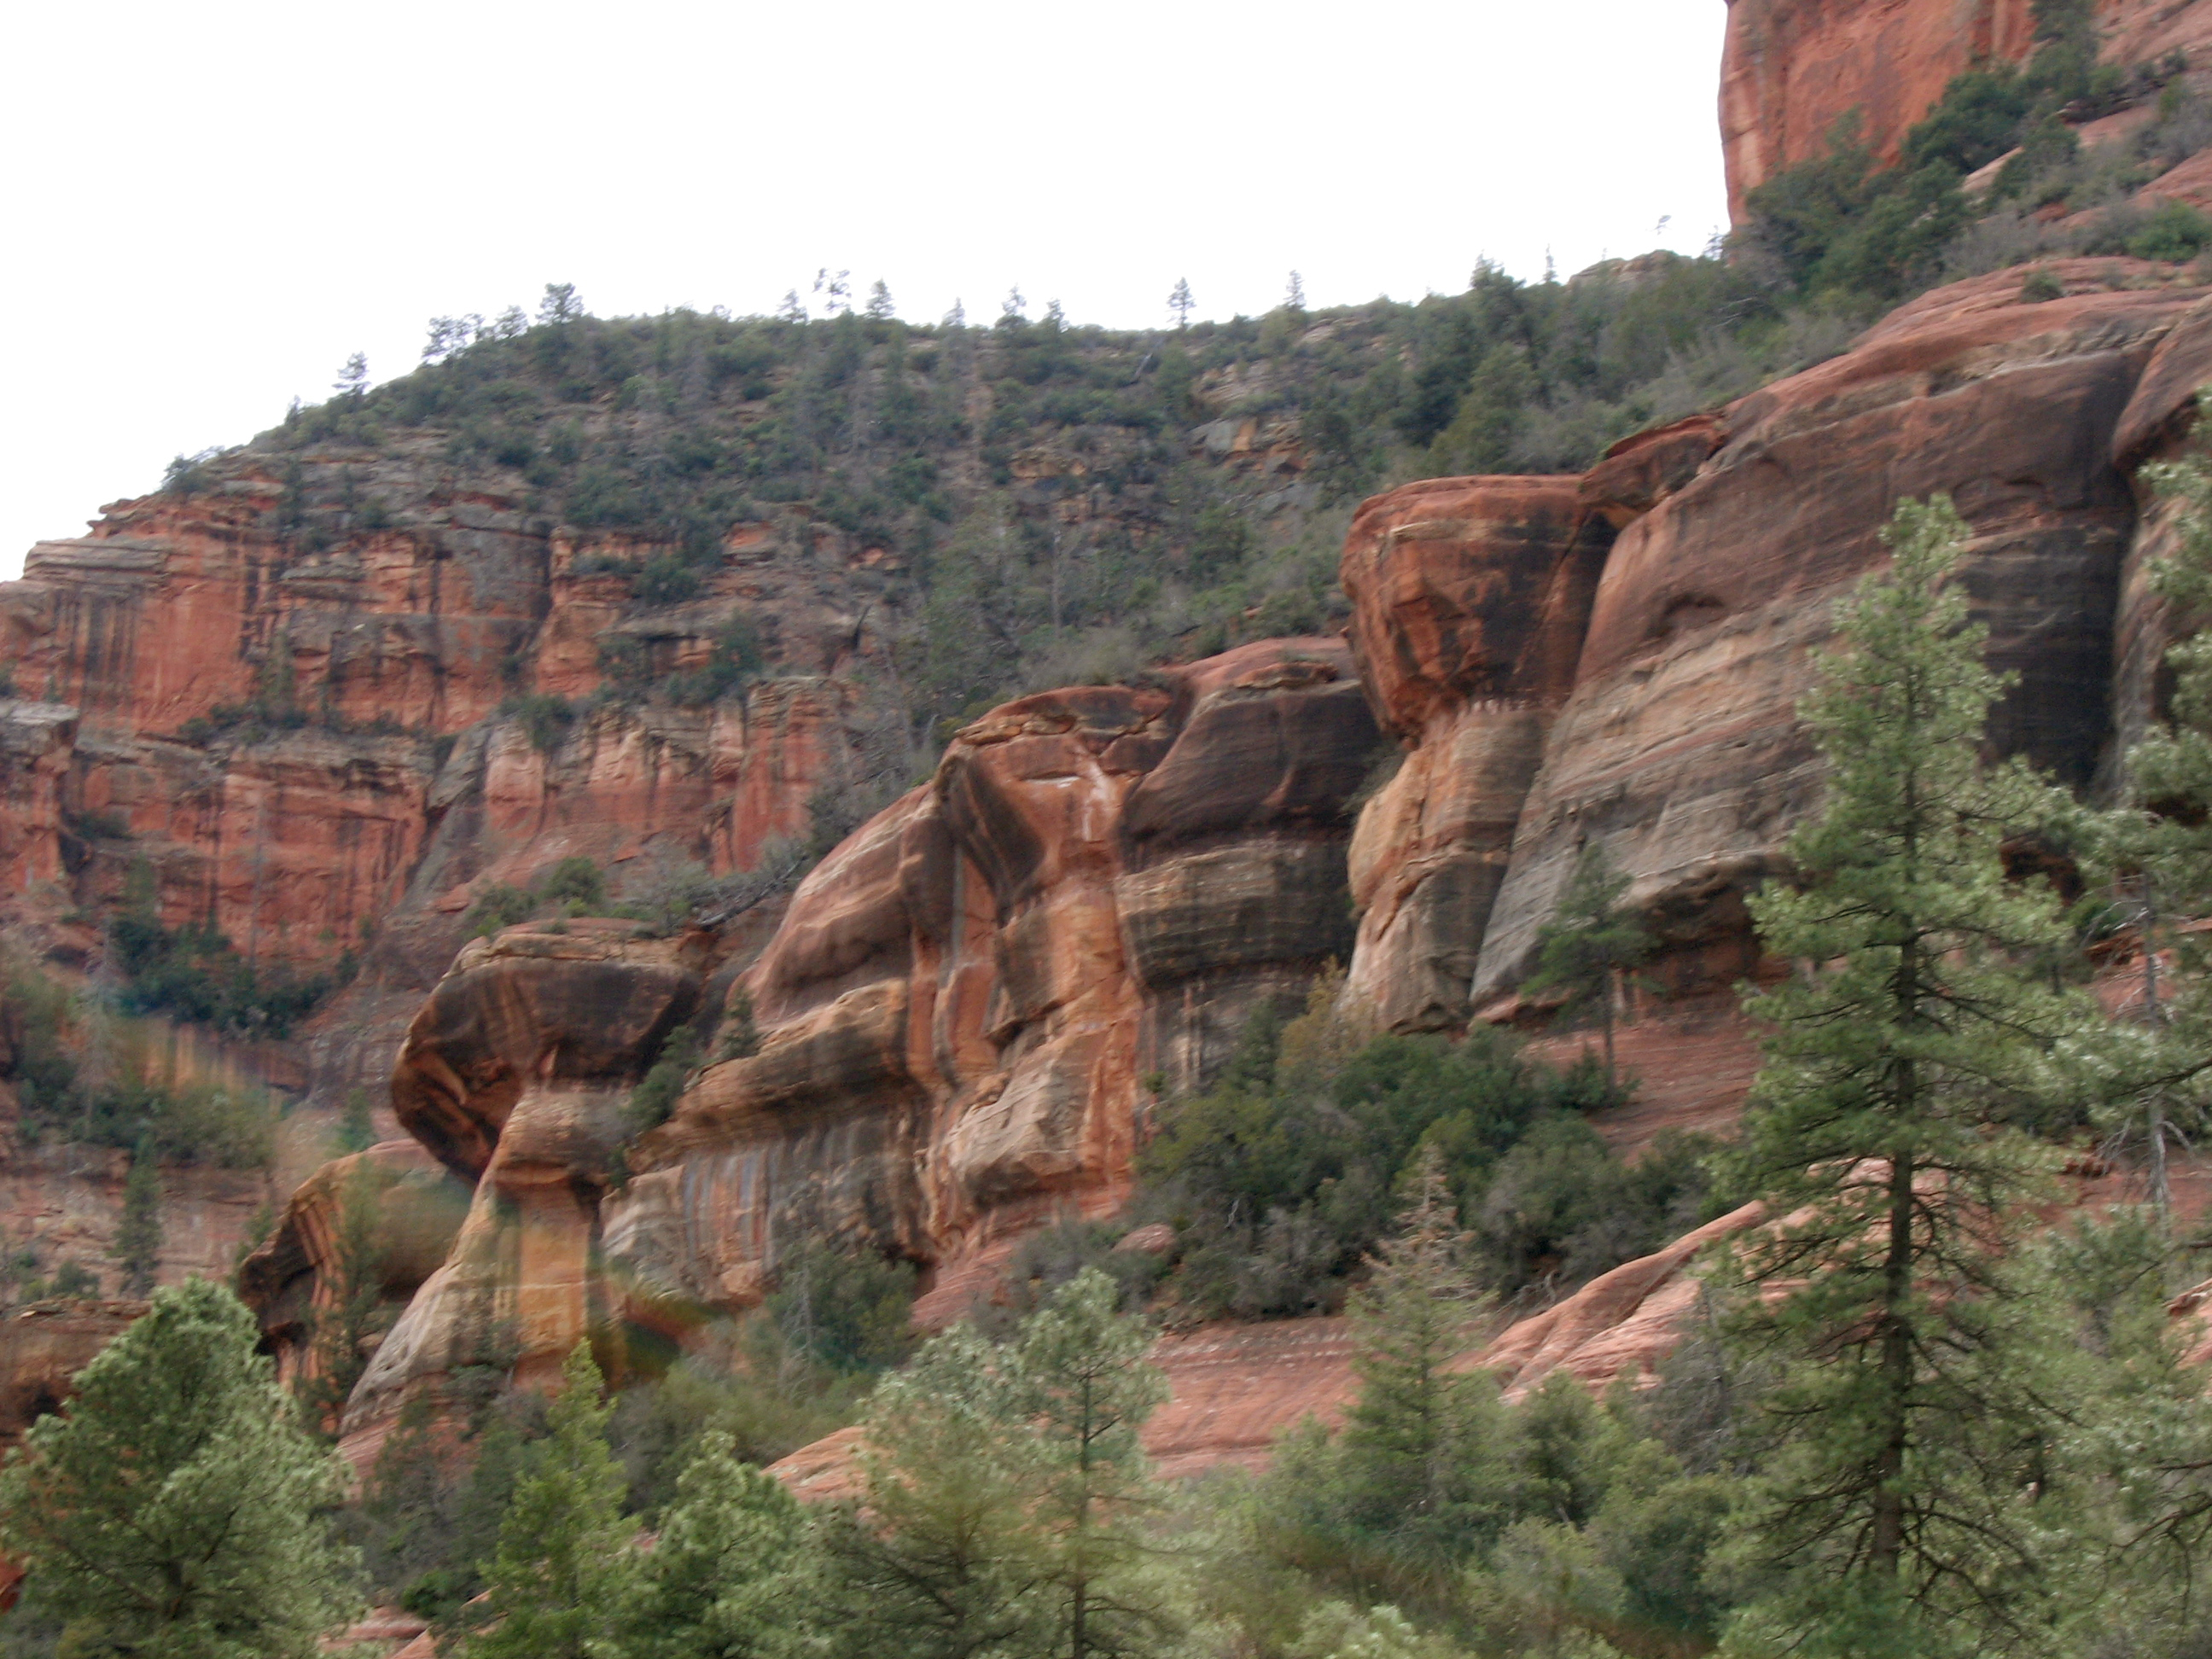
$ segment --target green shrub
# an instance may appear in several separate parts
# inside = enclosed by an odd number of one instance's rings
[[[817,1241],[803,1246],[779,1265],[775,1286],[765,1304],[766,1313],[788,1348],[835,1375],[875,1373],[896,1366],[911,1352],[915,1340],[908,1318],[917,1285],[915,1265],[863,1250],[842,1250]]]
[[[606,905],[607,897],[604,874],[594,860],[580,855],[561,859],[537,884],[536,894],[538,902],[567,908],[570,914],[595,914]]]
[[[1593,1060],[1563,1072],[1523,1059],[1507,1036],[1485,1026],[1455,1044],[1437,1036],[1383,1036],[1355,1042],[1356,1024],[1330,1006],[1330,981],[1322,982],[1306,1013],[1287,1026],[1264,1012],[1249,1024],[1244,1045],[1210,1090],[1171,1105],[1138,1164],[1147,1189],[1137,1212],[1171,1218],[1182,1236],[1181,1259],[1166,1289],[1194,1312],[1255,1316],[1330,1308],[1390,1221],[1399,1185],[1421,1147],[1437,1147],[1463,1210],[1475,1210],[1501,1160],[1540,1123],[1620,1103]]]
[[[2170,199],[2159,202],[2139,228],[2126,240],[2126,252],[2136,258],[2177,263],[2193,258],[2212,242],[2212,219],[2188,204]]]
[[[671,1116],[690,1076],[700,1066],[702,1047],[698,1030],[688,1023],[673,1028],[664,1040],[653,1062],[626,1101],[623,1115],[627,1132],[634,1137],[661,1126]]]
[[[109,960],[123,977],[119,1004],[128,1012],[161,1012],[180,1020],[248,1037],[284,1037],[352,975],[349,953],[331,969],[303,975],[283,964],[256,964],[240,953],[227,937],[205,924],[168,929],[154,913],[150,877],[108,926]]]
[[[536,896],[532,891],[503,884],[495,884],[481,890],[462,921],[468,938],[486,937],[527,920],[536,908]]]
[[[500,714],[518,722],[534,747],[549,755],[559,747],[576,717],[576,708],[565,699],[546,693],[518,694],[503,700],[499,708]]]
[[[765,660],[757,625],[748,614],[735,611],[718,629],[707,662],[696,668],[671,674],[665,684],[670,701],[684,706],[705,706],[758,678]]]
[[[2055,275],[2046,269],[2039,267],[2030,272],[2022,283],[2019,298],[2025,303],[2040,303],[2063,298],[2065,291],[2064,286]]]

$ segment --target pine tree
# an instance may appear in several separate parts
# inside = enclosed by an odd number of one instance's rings
[[[1419,1158],[1395,1232],[1370,1262],[1370,1277],[1350,1304],[1359,1396],[1347,1414],[1339,1453],[1339,1473],[1363,1529],[1375,1533],[1390,1553],[1425,1571],[1447,1568],[1496,1524],[1503,1510],[1504,1469],[1498,1455],[1504,1437],[1496,1382],[1487,1373],[1455,1373],[1450,1364],[1470,1348],[1487,1300],[1476,1291],[1442,1158],[1430,1147]]]
[[[1787,1294],[1749,1299],[1746,1331],[1797,1360],[1767,1405],[1775,1449],[1745,1522],[1745,1542],[1784,1586],[1757,1616],[1814,1652],[1930,1654],[1991,1637],[2031,1593],[2036,1573],[2018,1505],[2028,1478],[2017,1458],[2039,1426],[2004,1377],[2002,1304],[1993,1296],[2008,1232],[2035,1190],[2034,1158],[2008,1124],[2032,1109],[2045,1048],[2082,1020],[2081,1008],[2033,969],[2065,939],[2057,902],[2045,886],[2008,880],[2000,842],[2047,809],[2047,792],[2018,764],[1986,768],[1978,757],[1986,712],[2004,683],[1982,664],[1984,629],[1967,625],[1965,596],[1949,579],[1966,526],[1943,498],[1901,503],[1886,536],[1894,559],[1838,608],[1845,653],[1822,659],[1822,684],[1802,708],[1831,767],[1826,809],[1790,840],[1796,883],[1772,883],[1751,902],[1766,949],[1803,965],[1799,975],[1747,1003],[1771,1033],[1747,1121],[1741,1171],[1791,1222],[1741,1253],[1747,1271]]]
[[[1178,278],[1168,299],[1168,308],[1176,319],[1177,330],[1188,329],[1191,312],[1194,309],[1194,301],[1187,278]]]
[[[1594,1004],[1601,1015],[1606,1081],[1609,1090],[1617,1084],[1615,1040],[1616,1009],[1626,975],[1651,953],[1655,943],[1631,911],[1620,903],[1629,880],[1615,870],[1602,843],[1594,842],[1583,849],[1563,894],[1553,920],[1539,933],[1535,948],[1535,967],[1522,988],[1531,993],[1557,988],[1568,994],[1559,1012],[1569,1018]]]
[[[886,1378],[872,1397],[858,1459],[864,1483],[863,1506],[833,1516],[823,1534],[843,1652],[942,1659],[1040,1651],[1049,1626],[1041,1594],[1050,1579],[1050,1562],[1024,1514],[1036,1491],[1030,1437],[1014,1431],[1021,1420],[1018,1397],[998,1347],[963,1324],[931,1340],[906,1369]]]
[[[738,1460],[733,1438],[724,1430],[710,1430],[701,1437],[678,1479],[675,1498],[660,1519],[655,1544],[633,1559],[611,1654],[617,1659],[781,1659],[811,1650],[812,1574],[806,1518],[781,1482]]]
[[[349,1091],[345,1097],[343,1114],[337,1135],[337,1146],[342,1155],[365,1152],[377,1141],[371,1097],[365,1088],[357,1087]]]
[[[1072,1659],[1143,1651],[1167,1629],[1164,1609],[1142,1581],[1142,1546],[1133,1526],[1150,1495],[1139,1431],[1168,1393],[1164,1376],[1148,1358],[1152,1336],[1140,1322],[1117,1312],[1118,1288],[1109,1276],[1091,1267],[1066,1283],[1025,1322],[1012,1358],[1021,1407],[1034,1425],[1041,1499],[1034,1513],[1048,1529],[1048,1575],[1054,1592],[1056,1631],[1049,1650]]]
[[[156,1291],[149,1311],[112,1341],[76,1376],[76,1394],[64,1412],[33,1424],[21,1454],[0,1474],[0,1549],[27,1569],[32,1595],[66,1622],[65,1651],[176,1659],[218,1655],[312,1659],[319,1639],[356,1613],[356,1561],[332,1539],[329,1516],[345,1490],[344,1466],[301,1430],[268,1360],[255,1352],[258,1332],[252,1315],[225,1288],[198,1279]]]
[[[895,305],[886,283],[879,277],[872,286],[866,307],[866,314],[872,319],[888,320],[895,315]]]
[[[964,1325],[931,1340],[907,1369],[887,1377],[874,1396],[860,1460],[866,1485],[864,1508],[833,1522],[826,1537],[848,1652],[957,1659],[980,1655],[1091,1659],[1164,1651],[1172,1638],[1164,1601],[1147,1573],[1137,1529],[1152,1497],[1137,1434],[1166,1392],[1141,1322],[1115,1311],[1116,1289],[1107,1275],[1090,1268],[1057,1289],[1006,1345],[994,1344]]]
[[[612,1408],[602,1401],[603,1379],[586,1341],[580,1340],[563,1365],[563,1387],[550,1408],[548,1437],[532,1445],[499,1528],[498,1544],[485,1571],[487,1629],[465,1643],[465,1659],[595,1659],[611,1633],[619,1607],[624,1551],[635,1528],[622,1515],[627,1480],[605,1438],[605,1427]]]
[[[111,1252],[122,1268],[121,1294],[133,1297],[146,1296],[154,1288],[163,1238],[161,1215],[161,1190],[158,1159],[150,1138],[142,1138],[133,1152],[123,1195],[121,1212]]]

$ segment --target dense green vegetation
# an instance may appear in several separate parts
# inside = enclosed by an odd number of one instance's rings
[[[1523,283],[1486,264],[1463,295],[1311,312],[1291,302],[1263,317],[1121,332],[1010,313],[989,327],[916,324],[834,305],[830,316],[596,318],[567,289],[551,289],[536,318],[439,319],[421,368],[302,410],[255,442],[290,481],[274,526],[304,554],[401,522],[409,503],[378,494],[376,454],[430,450],[451,474],[521,489],[533,509],[586,533],[577,571],[624,578],[640,615],[710,592],[734,526],[765,526],[779,546],[798,553],[884,551],[854,574],[893,643],[899,702],[915,742],[1020,689],[1132,674],[1165,657],[1199,655],[1236,640],[1319,629],[1340,612],[1334,573],[1345,502],[1390,480],[1445,472],[1576,467],[1638,427],[1703,406],[1840,347],[1849,325],[1790,312],[1788,296],[1713,255],[1614,262],[1567,282]],[[699,703],[732,695],[775,665],[776,643],[737,611],[704,665],[677,671],[643,629],[611,632],[604,649],[609,696]],[[1217,454],[1239,421],[1270,442],[1297,434],[1304,471]],[[542,744],[556,743],[577,714],[519,685],[510,708]],[[170,488],[202,489],[226,464],[218,457],[179,465]]]
[[[345,1486],[342,1463],[301,1430],[269,1361],[255,1353],[258,1333],[252,1313],[220,1286],[198,1280],[157,1292],[151,1310],[79,1373],[71,1408],[32,1425],[25,1455],[0,1473],[0,1536],[11,1559],[27,1565],[36,1583],[9,1633],[43,1628],[69,1652],[127,1655],[248,1654],[276,1659],[311,1659],[321,1636],[361,1608],[351,1557],[331,1536],[328,1518]]]
[[[110,958],[125,981],[119,1002],[126,1012],[163,1012],[180,1020],[248,1037],[283,1037],[356,970],[349,951],[327,972],[301,976],[283,963],[258,963],[238,951],[228,939],[204,924],[171,928],[159,919],[152,871],[141,862],[131,872],[123,902],[109,924]]]
[[[92,997],[74,997],[39,967],[16,960],[0,968],[0,1024],[8,1039],[0,1075],[14,1085],[20,1109],[20,1133],[30,1142],[57,1140],[131,1150],[144,1145],[164,1159],[236,1168],[264,1168],[272,1156],[276,1108],[261,1091],[172,1079],[148,1034]]]
[[[1138,1213],[1171,1219],[1179,1236],[1174,1266],[1155,1293],[1193,1316],[1299,1313],[1337,1307],[1352,1275],[1384,1232],[1409,1171],[1433,1155],[1471,1227],[1484,1287],[1504,1297],[1553,1297],[1705,1219],[1719,1202],[1702,1165],[1703,1146],[1676,1136],[1628,1167],[1607,1151],[1585,1115],[1626,1100],[1591,1057],[1563,1072],[1521,1055],[1508,1035],[1481,1027],[1455,1043],[1439,1036],[1364,1036],[1354,1017],[1335,1006],[1335,981],[1323,981],[1306,1012],[1286,1025],[1264,1016],[1254,1023],[1242,1052],[1208,1091],[1171,1104],[1139,1163],[1148,1184]]]

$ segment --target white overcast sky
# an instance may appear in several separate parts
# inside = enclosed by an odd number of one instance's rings
[[[0,575],[13,575],[31,541],[76,533],[103,501],[151,489],[172,454],[243,441],[280,417],[293,396],[318,400],[356,349],[380,381],[414,364],[428,316],[532,304],[547,281],[570,281],[603,316],[687,305],[763,313],[823,265],[888,283],[902,316],[933,320],[958,297],[982,321],[1018,284],[1036,313],[1056,297],[1073,322],[1156,325],[1176,278],[1188,276],[1202,317],[1269,309],[1297,268],[1313,306],[1457,291],[1484,254],[1529,277],[1662,244],[1693,252],[1726,220],[1715,112],[1723,0],[1371,0],[1312,3],[793,3],[275,4],[161,3],[29,6],[15,15],[0,78],[0,293],[14,321],[0,447]]]

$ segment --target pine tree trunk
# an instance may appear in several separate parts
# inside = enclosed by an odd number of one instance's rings
[[[1911,1340],[1905,1308],[1911,1289],[1913,1168],[1910,1156],[1893,1158],[1889,1180],[1887,1233],[1881,1316],[1882,1331],[1880,1362],[1886,1432],[1875,1459],[1869,1565],[1876,1577],[1894,1582],[1900,1571],[1905,1516],[1904,1467],[1909,1440],[1909,1405],[1913,1380]]]
[[[1608,1093],[1614,1088],[1616,1081],[1615,1042],[1615,1000],[1618,992],[1618,975],[1615,970],[1607,969],[1602,999],[1603,1011],[1603,1037],[1605,1078]]]

